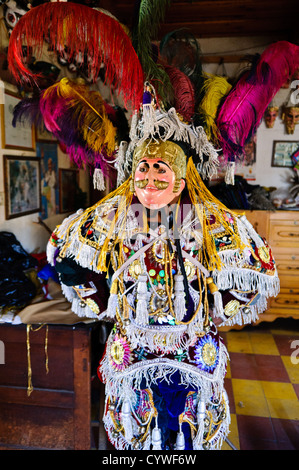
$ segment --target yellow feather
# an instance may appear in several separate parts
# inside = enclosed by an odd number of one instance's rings
[[[82,136],[88,147],[96,152],[100,152],[104,145],[108,153],[114,152],[115,148],[116,129],[110,121],[106,112],[104,102],[99,92],[91,91],[85,84],[72,82],[68,78],[64,77],[60,82],[56,83],[47,89],[44,93],[44,98],[53,93],[66,100],[66,106],[73,110],[73,120]]]
[[[200,104],[199,108],[199,112],[202,116],[204,120],[205,124],[205,131],[207,135],[208,139],[213,139],[211,140],[217,141],[217,137],[218,133],[215,121],[216,116],[219,105],[223,97],[227,95],[231,89],[232,85],[228,83],[227,79],[224,77],[214,75],[206,73],[205,76],[205,81],[203,86],[204,96]]]

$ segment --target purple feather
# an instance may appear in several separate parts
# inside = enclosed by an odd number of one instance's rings
[[[23,125],[29,123],[31,127],[34,124],[37,129],[41,130],[45,130],[43,118],[40,110],[39,103],[40,97],[41,96],[37,95],[31,98],[25,98],[20,101],[14,108],[13,113],[13,119],[12,124],[15,128],[18,122]]]
[[[65,145],[66,151],[71,161],[75,163],[78,168],[87,167],[92,171],[95,168],[101,168],[105,176],[108,172],[108,166],[112,165],[114,155],[108,156],[104,147],[100,153],[96,152],[87,146],[80,131],[83,124],[74,119],[74,114],[71,108],[67,105],[66,100],[54,94],[44,99],[43,92],[31,98],[26,98],[22,100],[15,106],[13,114],[13,125],[16,127],[17,123],[34,125],[41,130],[47,130],[60,142]]]

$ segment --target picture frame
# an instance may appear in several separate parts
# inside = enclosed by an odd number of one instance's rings
[[[59,169],[59,213],[73,212],[77,210],[76,203],[76,197],[79,185],[79,169],[74,169],[68,168],[70,169]]]
[[[34,126],[25,125],[18,122],[15,128],[12,124],[14,115],[13,116],[14,107],[22,100],[19,96],[9,91],[5,90],[4,93],[4,102],[1,106],[1,124],[2,148],[9,149],[35,151],[35,135]]]
[[[295,165],[292,159],[292,155],[299,149],[299,141],[274,141],[273,144],[272,158],[271,167],[280,167],[291,168]]]
[[[52,143],[56,142],[57,144],[57,139],[46,129],[40,129],[36,127],[35,128],[35,138],[36,144],[39,142]]]
[[[58,159],[58,151],[56,142],[50,142],[44,141],[42,142],[36,142],[36,154],[41,163],[41,208],[40,215],[41,219],[46,219],[55,215],[59,212],[59,182]]]
[[[11,219],[34,213],[40,211],[41,205],[41,194],[40,183],[41,179],[40,172],[40,160],[35,157],[30,157],[10,155],[3,155],[4,173],[5,208],[5,215],[6,219]]]

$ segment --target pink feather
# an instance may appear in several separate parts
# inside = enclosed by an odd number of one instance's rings
[[[271,45],[263,52],[254,68],[243,75],[230,92],[220,108],[216,120],[219,133],[219,144],[222,148],[224,161],[233,160],[241,155],[243,146],[252,135],[257,128],[262,118],[267,107],[275,95],[281,87],[295,71],[299,65],[299,46],[285,41],[280,41]]]

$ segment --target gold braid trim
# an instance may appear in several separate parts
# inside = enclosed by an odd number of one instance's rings
[[[40,330],[45,325],[43,324],[35,329],[34,330],[31,324],[27,324],[26,332],[27,334],[27,338],[26,342],[27,346],[27,359],[28,377],[27,396],[30,396],[33,390],[32,377],[31,357],[30,336],[30,331],[36,332]],[[48,325],[46,325],[45,344],[45,361],[46,373],[48,374],[49,370],[48,363]]]
[[[232,228],[227,219],[227,213],[231,214],[234,218],[238,217],[235,213],[222,204],[218,199],[214,197],[204,184],[193,162],[192,158],[190,158],[187,165],[186,182],[191,201],[195,208],[198,217],[202,225],[203,237],[203,256],[207,269],[210,271],[221,268],[222,264],[217,252],[215,242],[209,222],[209,216],[213,215],[218,223],[222,225],[227,233],[234,236],[234,240],[237,248],[242,249],[244,246],[238,233]]]
[[[128,178],[121,186],[86,210],[81,218],[79,227],[76,230],[78,234],[79,238],[82,243],[81,250],[85,244],[90,245],[99,250],[100,250],[97,267],[101,272],[108,272],[108,267],[106,262],[107,254],[110,250],[111,243],[116,244],[116,240],[113,240],[113,235],[115,235],[116,229],[116,224],[120,216],[122,216],[122,222],[120,227],[118,227],[118,241],[123,239],[122,233],[125,229],[126,218],[132,199],[133,195],[130,190],[130,184],[131,178]],[[98,246],[98,244],[93,242],[89,242],[86,235],[84,238],[81,233],[81,229],[88,219],[91,213],[95,211],[97,208],[116,196],[120,196],[120,198],[116,213],[112,220],[104,242],[102,246]],[[70,242],[70,238],[73,234],[72,232],[74,225],[79,221],[77,216],[69,225],[67,231],[64,245],[60,253],[60,257],[64,257]],[[95,221],[98,219],[95,216]]]

